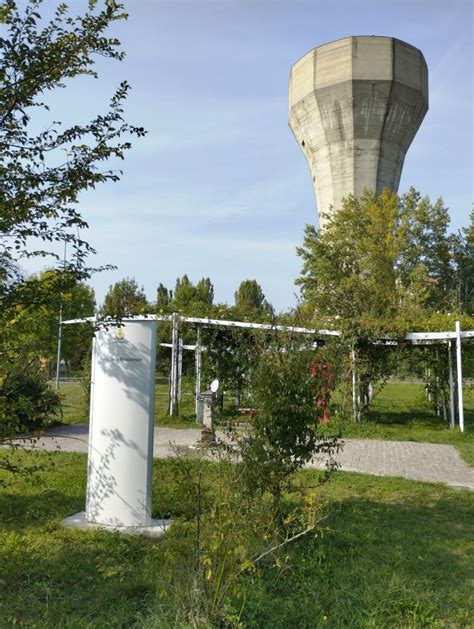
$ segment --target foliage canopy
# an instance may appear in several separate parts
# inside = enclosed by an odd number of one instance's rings
[[[401,196],[386,190],[378,197],[368,191],[360,198],[349,196],[339,211],[329,216],[324,231],[319,231],[309,224],[306,228],[304,243],[297,251],[303,262],[302,275],[296,282],[301,286],[303,299],[314,318],[339,328],[350,327],[380,333],[393,333],[420,326],[420,322],[438,312],[470,313],[474,280],[474,276],[468,276],[467,270],[472,267],[472,228],[463,235],[448,234],[449,220],[448,210],[440,198],[434,203],[413,189]]]
[[[99,78],[94,64],[98,58],[121,60],[124,56],[118,40],[107,32],[115,21],[127,18],[122,5],[112,1],[89,0],[83,13],[74,17],[65,3],[59,4],[50,20],[43,19],[40,12],[43,0],[29,0],[21,4],[11,0],[4,0],[0,5],[0,151],[0,384],[5,381],[14,364],[31,366],[28,345],[22,342],[26,313],[33,318],[55,303],[94,271],[87,266],[87,256],[95,250],[79,235],[88,226],[78,208],[81,193],[108,181],[118,181],[122,172],[105,167],[109,159],[122,160],[131,146],[131,138],[144,136],[144,128],[127,123],[124,117],[124,103],[131,88],[125,80],[118,86],[105,111],[84,124],[74,123],[64,127],[50,108],[54,91],[65,88],[69,82],[82,77]],[[46,279],[25,281],[25,274],[21,267],[24,261],[39,258],[58,268]],[[1,436],[5,436],[6,417],[4,408],[0,408]],[[67,244],[70,258],[61,262],[62,243]]]

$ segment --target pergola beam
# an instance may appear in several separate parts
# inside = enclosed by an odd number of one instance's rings
[[[310,328],[271,324],[267,324],[206,318],[180,316],[175,313],[172,315],[144,315],[123,318],[124,321],[141,320],[172,321],[174,316],[179,322],[188,323],[196,323],[205,326],[231,327],[238,328],[258,329],[272,331],[279,331],[306,334],[316,336],[341,336],[341,331],[335,330]],[[406,334],[402,339],[411,342],[440,342],[457,338],[457,331],[444,331],[442,332],[414,332]],[[114,323],[115,319],[100,319],[96,317],[88,317],[86,318],[69,320],[62,323],[68,325],[87,322],[92,323]],[[388,344],[396,344],[397,340],[387,336],[386,337],[374,338],[372,342],[384,342]],[[460,331],[460,339],[466,339],[474,338],[474,330]]]

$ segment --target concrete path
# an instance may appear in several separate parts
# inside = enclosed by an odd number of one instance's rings
[[[469,467],[462,459],[456,449],[451,445],[395,441],[347,439],[343,441],[344,447],[335,457],[340,469],[379,476],[394,476],[419,481],[444,483],[449,486],[474,490],[474,468]],[[24,441],[20,442],[25,447],[50,451],[77,452],[87,452],[88,444],[88,424],[64,426],[50,430],[33,444]],[[174,455],[173,445],[180,447],[188,447],[196,444],[200,436],[200,429],[176,429],[155,427],[154,458],[168,458]],[[327,461],[323,458],[315,458],[309,466],[323,470]]]

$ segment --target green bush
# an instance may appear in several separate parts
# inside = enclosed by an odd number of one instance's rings
[[[325,386],[315,368],[316,364],[327,363],[328,353],[320,350],[316,353],[311,346],[303,347],[300,340],[282,338],[273,348],[261,352],[254,371],[252,381],[252,400],[257,412],[252,424],[252,430],[242,440],[242,456],[247,484],[251,492],[269,492],[276,498],[291,483],[294,472],[301,468],[317,454],[330,456],[339,448],[336,436],[324,436],[318,428],[318,421],[321,410],[318,406],[318,401]]]
[[[18,434],[30,433],[47,427],[55,416],[61,413],[60,395],[51,388],[39,365],[32,363],[23,365],[13,364],[3,365],[0,377],[0,433],[2,441]]]

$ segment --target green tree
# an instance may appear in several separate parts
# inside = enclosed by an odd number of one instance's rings
[[[453,244],[455,268],[456,270],[455,276],[457,305],[459,310],[470,315],[474,315],[474,208],[470,214],[470,222],[469,226],[462,228],[461,232],[455,238]]]
[[[256,280],[247,279],[247,280],[242,281],[238,289],[234,295],[236,309],[245,314],[254,314],[258,313],[271,315],[273,310],[266,298],[261,287]]]
[[[27,434],[38,429],[44,428],[60,415],[61,406],[59,393],[49,386],[46,376],[37,360],[31,359],[20,364],[11,362],[5,364],[2,370],[2,377],[0,381],[0,416],[2,420],[0,424],[0,442],[10,439],[13,434]],[[0,463],[0,468],[13,471],[9,460],[11,453],[7,453]]]
[[[110,286],[108,292],[104,298],[104,302],[101,308],[101,314],[105,316],[122,317],[133,315],[137,315],[145,313],[149,308],[145,293],[143,287],[139,287],[135,279],[131,278],[126,278]]]
[[[201,278],[196,285],[196,298],[197,302],[210,306],[214,305],[213,304],[214,296],[214,288],[210,278]]]
[[[196,289],[185,273],[181,278],[178,277],[176,281],[172,305],[174,310],[182,312],[184,314],[188,313],[196,299]]]
[[[51,21],[44,21],[40,14],[42,0],[28,0],[20,5],[13,0],[4,0],[0,6],[0,20],[3,32],[0,41],[0,364],[0,383],[5,382],[15,367],[33,369],[27,349],[21,345],[19,331],[24,322],[21,309],[27,309],[30,314],[57,299],[92,273],[93,269],[87,267],[87,255],[94,250],[78,233],[88,227],[78,209],[79,194],[104,182],[119,180],[120,170],[104,168],[109,158],[122,159],[131,147],[130,138],[145,135],[143,128],[128,124],[124,118],[124,104],[130,89],[126,81],[120,84],[105,110],[86,123],[63,127],[50,107],[49,98],[56,89],[63,88],[76,77],[98,78],[94,65],[97,58],[121,60],[124,54],[117,39],[106,32],[115,21],[127,18],[121,5],[112,1],[89,0],[83,15],[72,16],[65,4],[59,4]],[[58,265],[57,275],[52,282],[27,282],[21,268],[21,261],[26,258],[46,260]],[[0,427],[2,440],[15,431],[8,411],[0,398]],[[65,266],[59,264],[58,243],[66,243],[73,254]]]
[[[295,282],[301,286],[303,299],[313,307],[314,319],[338,326],[348,325],[393,333],[398,323],[402,328],[418,322],[422,314],[451,310],[456,305],[452,243],[448,230],[449,218],[447,210],[441,200],[431,203],[427,197],[421,198],[418,192],[412,189],[401,197],[386,191],[378,198],[370,192],[359,198],[350,197],[345,200],[340,211],[331,216],[324,231],[318,231],[312,226],[306,226],[304,245],[297,251],[303,262],[302,276]]]
[[[51,295],[51,300],[37,304],[34,300],[28,305],[18,306],[15,325],[17,342],[21,343],[21,350],[22,354],[31,358],[40,358],[43,363],[48,374],[51,375],[56,362],[58,337],[59,311],[61,307],[63,320],[89,317],[94,315],[95,309],[95,298],[93,289],[84,282],[78,282],[73,286],[69,281],[65,290],[62,294],[57,294],[56,289],[51,289],[50,285],[62,279],[62,274],[54,270],[48,270],[37,276],[30,276],[26,281],[30,289],[30,295],[39,294]],[[82,368],[84,360],[90,349],[90,342],[92,331],[90,327],[79,325],[63,326],[62,335],[62,346],[61,357],[66,363],[68,369],[77,371]]]
[[[302,288],[303,309],[310,313],[311,323],[339,329],[343,332],[341,348],[345,348],[349,375],[351,371],[351,351],[357,365],[360,409],[363,413],[368,411],[371,385],[387,376],[393,368],[394,351],[390,348],[373,344],[373,339],[385,335],[401,338],[408,330],[439,328],[441,312],[452,318],[460,316],[462,309],[459,297],[459,285],[469,281],[459,270],[468,268],[469,250],[463,249],[460,239],[448,233],[449,214],[441,199],[433,203],[411,188],[408,193],[401,196],[386,191],[378,197],[368,192],[359,198],[348,197],[338,212],[330,216],[323,232],[307,225],[304,245],[297,251],[303,262],[302,276],[296,281]],[[431,368],[431,372],[441,373],[440,369]]]
[[[69,372],[77,372],[83,369],[85,361],[89,357],[91,349],[91,343],[93,330],[91,325],[82,324],[80,325],[73,325],[63,326],[62,337],[62,345],[61,356],[66,363]],[[82,282],[78,282],[75,287],[64,295],[63,308],[63,320],[90,317],[94,316],[96,307],[95,294],[93,288]]]
[[[212,307],[214,295],[214,289],[210,278],[203,278],[195,285],[190,281],[189,277],[185,274],[181,278],[177,277],[173,298],[171,302],[171,309],[184,315],[193,316],[209,316]]]
[[[169,312],[172,298],[173,295],[171,290],[167,289],[161,282],[157,289],[156,312],[159,314],[164,314]]]
[[[399,248],[395,252],[395,265],[397,273],[397,279],[405,291],[412,295],[418,291],[422,298],[420,306],[432,311],[437,310],[446,311],[455,307],[455,294],[453,276],[453,262],[452,241],[448,231],[450,220],[448,211],[441,198],[432,203],[428,197],[423,197],[413,188],[398,200],[397,233]]]
[[[114,2],[106,2],[103,9],[99,9],[97,0],[90,0],[85,15],[70,17],[66,4],[59,5],[52,20],[41,28],[40,0],[29,0],[23,12],[13,0],[3,2],[1,18],[7,32],[0,42],[0,231],[2,235],[0,254],[0,266],[3,278],[1,298],[6,307],[22,298],[21,287],[23,279],[16,262],[24,257],[46,256],[55,260],[60,260],[51,242],[69,242],[74,252],[73,260],[68,264],[68,274],[83,277],[90,271],[85,266],[86,255],[93,249],[78,236],[77,230],[88,227],[77,209],[79,193],[107,181],[117,181],[121,173],[117,170],[105,170],[99,166],[110,158],[122,159],[131,145],[123,136],[142,136],[145,130],[125,123],[123,116],[123,105],[129,91],[129,85],[124,81],[112,97],[108,111],[97,116],[87,124],[63,128],[54,119],[38,133],[37,114],[42,109],[46,116],[50,109],[46,99],[53,90],[64,87],[67,81],[83,75],[98,77],[94,68],[95,58],[104,57],[120,60],[124,57],[117,40],[104,34],[114,21],[126,18],[121,5]],[[32,237],[44,245],[35,249]]]

